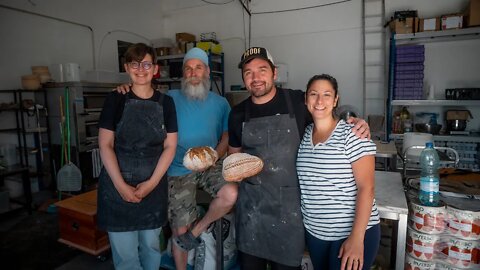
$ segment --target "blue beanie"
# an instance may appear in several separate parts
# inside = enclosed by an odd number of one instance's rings
[[[206,66],[210,66],[209,65],[208,57],[205,51],[197,47],[194,47],[188,51],[184,57],[183,62],[183,64],[184,66],[185,62],[191,59],[198,59],[202,61]]]

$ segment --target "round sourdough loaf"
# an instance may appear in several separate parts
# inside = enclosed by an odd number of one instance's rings
[[[210,167],[215,164],[218,159],[218,155],[216,151],[212,148],[208,146],[204,146],[200,147],[196,147],[188,149],[184,157],[183,161],[183,165],[188,169],[194,171],[202,171]]]
[[[253,176],[257,174],[262,170],[263,166],[263,161],[259,158],[255,156],[245,153],[237,153],[229,155],[223,162],[223,166],[222,171],[223,176],[226,181],[230,181],[237,182],[242,180],[245,178]]]

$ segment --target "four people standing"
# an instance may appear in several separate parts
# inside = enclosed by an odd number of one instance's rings
[[[303,91],[277,88],[274,83],[277,73],[272,57],[265,48],[251,47],[243,54],[239,65],[245,85],[251,96],[233,109],[228,120],[228,134],[226,124],[226,117],[229,111],[224,99],[209,91],[209,76],[208,57],[205,52],[197,48],[192,49],[184,56],[183,69],[182,90],[168,91],[175,103],[178,120],[178,144],[174,160],[168,171],[169,179],[169,217],[174,235],[174,246],[173,250],[177,269],[184,269],[186,265],[186,251],[198,245],[198,236],[215,220],[221,217],[231,209],[237,198],[237,188],[239,188],[236,206],[236,219],[237,245],[240,252],[239,261],[242,269],[264,269],[268,263],[273,269],[299,269],[305,242],[300,195],[300,187],[297,175],[297,153],[305,128],[312,120],[305,104],[309,100]],[[264,162],[264,168],[260,174],[246,179],[239,185],[226,183],[221,176],[221,161],[203,172],[190,172],[182,164],[183,156],[188,148],[198,146],[210,146],[216,149],[220,157],[225,154],[228,140],[228,153],[244,152],[259,156]],[[196,222],[197,217],[195,198],[197,184],[215,197],[205,217]],[[355,119],[356,125],[345,129],[362,137],[369,136],[368,126],[363,119]],[[359,259],[358,241],[353,241],[354,249],[347,247],[344,252],[349,254],[352,249]],[[362,228],[364,222],[362,218],[357,227]],[[134,204],[138,198],[134,197],[132,201]]]

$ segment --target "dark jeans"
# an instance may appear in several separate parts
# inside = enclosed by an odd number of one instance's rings
[[[239,257],[240,268],[243,270],[263,270],[267,269],[267,264],[269,264],[271,268],[269,269],[274,270],[301,270],[301,269],[300,265],[295,267],[289,266],[282,264],[276,263],[263,258],[261,258],[244,253],[239,251],[238,253]]]
[[[324,241],[318,239],[306,231],[306,243],[310,254],[311,260],[315,270],[330,269],[328,270],[340,269],[341,265],[341,258],[338,258],[339,250],[343,243],[347,238],[335,241]],[[374,261],[377,254],[380,242],[380,223],[366,230],[364,241],[364,258],[363,269],[370,269]]]

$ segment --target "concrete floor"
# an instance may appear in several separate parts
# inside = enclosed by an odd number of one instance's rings
[[[114,269],[110,255],[103,260],[91,255],[76,250],[63,244],[57,242],[58,236],[58,215],[55,213],[46,213],[44,204],[51,199],[51,193],[36,193],[33,198],[33,203],[37,208],[30,216],[25,210],[21,209],[10,212],[0,214],[0,256],[2,263],[2,269],[43,269],[78,270],[83,269],[110,270]],[[11,210],[20,206],[14,203],[11,203]]]
[[[86,269],[105,270],[114,270],[113,262],[112,262],[111,258],[107,258],[107,260],[103,261],[96,257],[88,254],[81,254],[68,262],[55,269],[58,270],[82,270]]]
[[[49,226],[48,229],[42,230],[37,228],[35,231],[40,232],[50,231],[48,237],[45,235],[45,241],[40,240],[41,246],[32,247],[32,250],[21,251],[28,254],[17,254],[10,252],[9,253],[14,255],[4,254],[0,254],[0,258],[3,266],[13,266],[7,269],[41,269],[74,270],[92,269],[101,270],[114,270],[111,254],[107,254],[103,259],[74,249],[56,241],[58,237],[58,228]],[[41,207],[42,203],[52,198],[44,194],[37,194],[34,197],[34,202],[38,207],[31,217],[25,211],[21,211],[12,215],[8,214],[8,216],[0,215],[0,235],[8,236],[9,232],[13,230],[36,215],[45,216],[45,212],[40,213],[45,206]],[[389,269],[390,261],[391,232],[392,226],[388,221],[382,221],[381,226],[382,233],[381,244],[377,258],[376,269]],[[39,253],[39,249],[42,250],[52,246],[60,251],[57,252],[54,248],[54,253],[49,253],[43,258],[38,258],[38,256],[29,256],[29,254],[33,254]],[[57,266],[44,268],[49,258],[55,259]],[[50,214],[48,218],[50,223],[55,223],[58,217],[54,214]],[[1,253],[5,253],[5,239],[0,239],[1,246],[0,247]],[[33,222],[35,227],[47,225],[40,222]],[[17,258],[22,258],[23,264],[19,267],[18,262],[8,260],[20,260]],[[30,239],[18,239],[18,242],[26,241],[30,241]],[[61,255],[65,257],[65,261],[61,261]],[[42,243],[50,240],[51,243]],[[38,259],[38,262],[33,261]],[[37,266],[32,268],[32,265]]]

